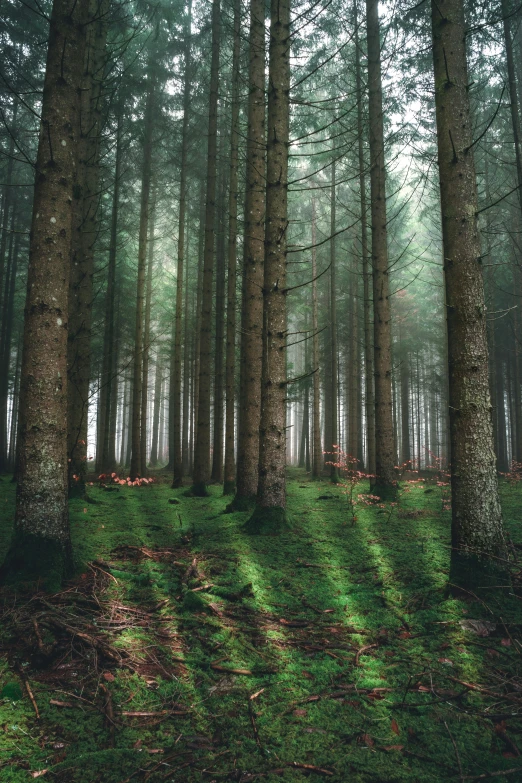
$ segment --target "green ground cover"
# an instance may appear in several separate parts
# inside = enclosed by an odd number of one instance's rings
[[[0,778],[3,783],[20,783],[42,775],[46,780],[111,783],[130,781],[298,781],[310,777],[362,783],[428,782],[485,779],[495,772],[508,781],[522,781],[522,737],[522,603],[507,584],[476,597],[448,598],[449,516],[435,481],[403,483],[398,506],[360,505],[354,525],[341,488],[294,473],[287,489],[292,528],[278,537],[246,535],[241,528],[249,513],[223,514],[228,501],[215,486],[208,498],[190,498],[170,487],[166,476],[150,487],[89,488],[93,503],[71,502],[72,537],[81,567],[75,580],[54,596],[3,591],[0,637]],[[502,485],[504,515],[515,546],[522,543],[522,487]],[[6,550],[12,524],[15,488],[5,477],[0,484],[0,559]]]

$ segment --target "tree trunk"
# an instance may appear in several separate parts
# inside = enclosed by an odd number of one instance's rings
[[[213,415],[213,439],[211,480],[216,483],[223,483],[223,445],[224,423],[224,337],[225,319],[225,239],[224,228],[226,220],[225,183],[224,172],[222,171],[220,176],[219,199],[221,207],[218,213],[218,220],[219,226],[217,238],[216,257],[215,320],[214,378]]]
[[[373,287],[374,333],[375,415],[376,449],[375,480],[374,491],[382,496],[394,496],[396,487],[394,472],[394,435],[392,405],[392,387],[391,324],[389,290],[389,276],[387,238],[386,195],[386,177],[384,147],[380,30],[378,10],[378,0],[366,0],[367,18],[370,143],[370,165]]]
[[[210,433],[212,352],[211,347],[212,286],[214,261],[215,217],[217,150],[218,98],[219,76],[220,30],[220,0],[212,0],[212,48],[209,105],[207,175],[205,222],[205,236],[200,331],[199,388],[192,493],[197,496],[207,496],[207,485],[210,475]]]
[[[154,236],[156,193],[153,185],[150,203],[148,232],[149,232],[147,252],[148,256],[146,275],[146,288],[144,322],[143,341],[141,408],[140,458],[140,476],[147,476],[147,442],[149,366],[149,356],[151,347],[150,324],[151,315],[152,283],[154,252]]]
[[[316,236],[316,223],[315,200],[313,196],[311,205],[312,213],[311,219],[312,227],[312,326],[313,374],[313,418],[312,478],[318,478],[321,472],[323,459],[321,440],[320,411],[320,385],[319,362],[319,341],[317,287],[317,263]]]
[[[263,287],[266,149],[265,122],[265,3],[261,0],[250,0],[249,66],[248,77],[248,126],[246,150],[246,173],[244,219],[244,247],[242,279],[239,421],[238,426],[237,484],[235,499],[229,506],[229,510],[244,510],[251,507],[257,495],[259,476],[259,434],[261,410],[262,339],[263,317]]]
[[[337,295],[336,284],[336,245],[334,236],[336,229],[336,164],[335,159],[332,164],[330,211],[330,309],[330,331],[331,379],[330,398],[326,407],[331,419],[331,442],[325,444],[328,458],[330,463],[330,480],[335,483],[339,480],[339,470],[337,466],[339,459],[338,397],[338,385],[339,381],[338,364],[337,331],[336,300]]]
[[[100,453],[97,469],[99,473],[106,473],[114,471],[115,465],[115,445],[114,440],[111,436],[111,423],[113,416],[113,389],[117,386],[115,352],[115,309],[118,224],[120,183],[121,178],[122,142],[122,120],[123,108],[121,95],[117,101],[116,116],[117,123],[116,136],[115,165],[109,247],[107,286],[105,305],[104,346],[100,395],[101,397],[100,410],[102,419],[100,425],[102,441],[98,446]]]
[[[432,0],[432,20],[438,153],[441,198],[448,342],[450,431],[451,435],[452,539],[450,582],[467,587],[476,584],[496,570],[491,561],[482,557],[504,553],[504,540],[493,448],[491,407],[488,378],[488,360],[484,290],[481,267],[481,253],[477,222],[477,192],[473,156],[465,40],[465,27],[462,0]]]
[[[286,522],[286,345],[287,336],[285,283],[286,279],[288,170],[290,69],[290,0],[271,0],[271,21],[270,26],[267,153],[267,184],[263,305],[263,335],[262,396],[260,436],[259,484],[255,510],[247,525],[248,530],[258,533],[279,531]]]
[[[83,497],[85,493],[85,477],[87,466],[87,436],[91,365],[91,331],[93,296],[94,248],[98,232],[99,214],[99,168],[101,125],[101,89],[103,80],[105,51],[107,31],[107,0],[87,0],[89,17],[94,20],[87,29],[84,75],[80,95],[80,134],[78,144],[78,160],[77,181],[75,189],[75,225],[73,229],[69,300],[68,343],[68,414],[69,494]]]
[[[239,117],[240,35],[241,9],[239,0],[234,0],[234,28],[232,74],[232,94],[230,148],[228,246],[227,314],[226,333],[226,405],[224,479],[223,495],[232,495],[235,491],[235,368],[236,336],[236,290],[237,268],[237,222],[238,176]]]
[[[185,301],[184,305],[185,321],[184,325],[183,390],[182,453],[182,463],[183,475],[188,475],[190,470],[190,460],[189,456],[190,450],[189,442],[190,432],[190,423],[191,419],[190,412],[191,381],[192,375],[191,334],[192,320],[189,316],[189,287],[188,262],[185,266]],[[187,241],[187,259],[189,257]]]
[[[155,78],[151,70],[148,76],[148,81],[144,125],[143,158],[141,192],[137,281],[135,333],[133,369],[131,448],[130,478],[134,480],[140,475],[141,467],[142,361],[144,346],[144,310],[145,288],[145,271],[147,255],[147,245],[152,156],[152,143],[155,102]]]
[[[15,291],[20,241],[20,233],[15,233],[15,221],[16,207],[14,203],[11,221],[11,229],[9,241],[7,272],[5,284],[4,306],[0,332],[0,474],[7,472],[9,468],[8,451],[8,413],[9,379],[11,360],[11,342]]]
[[[160,358],[158,357],[156,364],[154,395],[153,422],[152,429],[152,437],[150,461],[151,467],[156,467],[158,462],[159,423],[162,398],[161,397],[163,375],[163,370]]]
[[[173,352],[173,372],[171,393],[173,406],[172,419],[172,435],[171,440],[173,452],[169,456],[169,460],[172,464],[173,472],[172,488],[181,487],[183,480],[182,435],[181,415],[182,411],[181,391],[182,373],[182,320],[183,298],[183,283],[185,248],[185,235],[187,180],[187,164],[189,135],[188,131],[191,97],[191,34],[192,0],[188,3],[185,34],[183,105],[182,137],[181,144],[180,177],[178,234],[176,286],[176,303]]]
[[[67,329],[71,239],[73,227],[73,194],[79,126],[79,109],[78,98],[84,61],[86,3],[67,0],[54,0],[51,18],[38,147],[30,243],[20,400],[21,414],[18,480],[14,536],[2,570],[2,580],[25,575],[43,579],[48,588],[57,588],[71,567],[71,544],[68,510],[67,451]]]

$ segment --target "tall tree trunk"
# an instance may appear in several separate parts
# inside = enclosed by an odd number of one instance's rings
[[[8,453],[8,412],[9,378],[11,359],[11,342],[15,291],[20,241],[20,234],[15,232],[15,224],[16,207],[13,203],[9,244],[7,270],[5,285],[4,303],[0,332],[0,474],[7,472],[9,468]]]
[[[145,289],[145,272],[147,256],[147,244],[151,179],[153,130],[155,99],[155,77],[152,71],[152,62],[149,67],[146,103],[145,110],[141,194],[138,257],[135,331],[133,369],[131,448],[130,478],[134,480],[140,475],[141,467],[141,429],[142,397],[142,359],[144,347],[144,311]]]
[[[115,465],[115,445],[114,440],[111,436],[111,421],[115,412],[113,408],[114,389],[117,385],[116,371],[115,330],[116,269],[118,228],[119,198],[121,175],[122,145],[122,120],[123,108],[121,95],[119,96],[116,107],[116,118],[117,122],[116,137],[114,182],[110,231],[107,285],[105,305],[104,346],[100,395],[101,399],[100,408],[101,416],[100,429],[102,441],[99,445],[100,458],[97,467],[99,473],[105,473],[114,471]]]
[[[163,371],[162,364],[160,358],[158,357],[156,362],[155,381],[154,389],[152,437],[151,448],[150,463],[151,467],[156,467],[158,462],[159,425],[161,402],[162,402],[161,393],[162,389]]]
[[[185,266],[185,294],[184,311],[185,315],[184,324],[183,393],[182,452],[182,457],[183,475],[188,475],[190,468],[189,448],[190,426],[190,402],[192,370],[191,353],[191,334],[192,320],[189,316],[189,287],[188,262]],[[188,241],[187,243],[187,260],[189,256]]]
[[[386,180],[383,121],[380,30],[378,10],[378,0],[366,0],[367,20],[370,143],[370,165],[372,244],[374,333],[375,413],[376,452],[375,479],[375,492],[383,497],[395,495],[394,458],[394,436],[392,402],[392,387],[391,327],[386,205]]]
[[[337,333],[336,299],[337,295],[336,284],[336,244],[334,235],[336,230],[336,164],[335,159],[332,164],[330,206],[330,232],[331,236],[330,243],[330,326],[331,380],[330,397],[327,406],[331,420],[331,442],[326,444],[326,449],[329,453],[330,469],[330,480],[335,483],[339,480],[338,458],[339,440],[338,411],[338,385],[339,381],[338,362]]]
[[[261,0],[250,0],[249,64],[248,77],[248,126],[246,150],[246,173],[244,219],[244,246],[242,280],[239,417],[238,426],[237,483],[235,498],[228,509],[243,510],[251,508],[257,494],[259,475],[259,434],[261,410],[261,377],[262,369],[263,287],[266,147],[265,124],[265,3]]]
[[[143,342],[142,377],[141,412],[140,455],[140,475],[145,477],[147,473],[148,409],[149,358],[151,342],[150,329],[154,251],[155,208],[156,202],[156,191],[153,184],[150,202],[149,219],[149,233],[147,253],[148,257],[146,276],[146,288],[144,322]]]
[[[484,290],[481,267],[481,253],[477,222],[477,192],[472,147],[472,126],[470,118],[463,4],[461,0],[432,0],[432,23],[438,151],[441,199],[448,341],[450,430],[451,436],[452,537],[450,582],[467,587],[479,582],[495,569],[492,561],[482,557],[504,553],[503,528],[499,501],[492,434],[491,407],[488,378],[488,360]]]
[[[209,105],[207,175],[205,221],[205,234],[200,333],[199,387],[196,436],[192,492],[195,496],[204,496],[208,493],[206,486],[210,476],[210,450],[211,370],[212,362],[211,339],[212,289],[214,262],[216,180],[219,70],[220,38],[220,0],[212,0],[212,48]]]
[[[223,495],[232,495],[235,491],[235,368],[236,338],[236,298],[237,262],[237,223],[238,177],[239,117],[240,102],[239,98],[241,9],[239,0],[234,0],[234,27],[232,73],[231,131],[230,136],[229,206],[228,237],[227,321],[226,326],[226,405],[224,479]]]
[[[357,459],[358,455],[359,425],[359,390],[358,381],[360,372],[359,361],[358,316],[357,266],[351,270],[350,289],[350,331],[349,338],[350,342],[349,351],[350,360],[349,373],[349,415],[348,420],[349,424],[348,441],[348,446],[347,451],[352,457]],[[356,257],[354,253],[354,265]]]
[[[69,296],[68,347],[68,416],[69,490],[71,495],[85,496],[85,477],[87,466],[87,437],[91,366],[91,331],[93,296],[94,250],[99,225],[99,171],[101,120],[101,89],[103,80],[107,29],[107,0],[88,0],[88,11],[91,22],[87,29],[84,76],[80,96],[80,129],[76,193],[75,224],[73,232]]]
[[[15,363],[15,375],[13,385],[13,401],[10,427],[9,444],[8,463],[9,469],[14,471],[15,465],[17,445],[18,418],[20,391],[21,347],[21,337],[19,332],[17,339],[17,353]]]
[[[255,510],[247,525],[247,529],[259,533],[279,530],[286,522],[286,353],[287,328],[286,319],[286,278],[289,120],[290,66],[290,0],[271,0],[271,19],[270,26],[267,149],[267,183],[263,301],[263,335],[262,396],[260,436],[259,484]]]
[[[2,303],[2,295],[4,283],[6,252],[9,234],[8,227],[11,214],[11,206],[13,190],[12,186],[12,182],[15,154],[15,136],[13,131],[9,141],[7,166],[5,176],[6,180],[4,184],[1,206],[0,245],[0,306]],[[12,118],[12,125],[14,129],[17,118],[19,101],[16,96],[13,103]]]
[[[401,351],[400,366],[400,374],[401,406],[400,410],[401,414],[401,455],[400,460],[403,465],[411,461],[410,434],[410,366],[408,360],[408,355],[404,340],[402,338],[402,330],[400,326],[400,332],[399,343]]]
[[[213,419],[213,439],[211,480],[216,483],[223,483],[223,475],[224,395],[224,339],[225,317],[225,261],[226,247],[224,228],[226,220],[225,183],[224,172],[222,171],[220,177],[219,197],[221,208],[218,213],[219,228],[217,233],[216,254],[215,325],[214,376]]]
[[[183,283],[185,248],[185,231],[187,184],[188,133],[191,98],[191,49],[192,45],[191,36],[192,0],[188,0],[185,36],[182,138],[181,143],[180,178],[178,233],[176,287],[176,303],[173,352],[173,381],[171,391],[173,408],[172,419],[172,443],[173,453],[169,455],[169,460],[172,464],[173,472],[172,488],[181,487],[183,480],[182,433],[181,417],[182,413],[181,391],[182,373],[182,329]]]
[[[2,580],[25,575],[43,579],[48,588],[56,588],[70,568],[72,556],[68,510],[67,444],[67,326],[71,239],[73,227],[73,194],[79,126],[79,107],[78,98],[84,61],[86,9],[85,3],[68,0],[54,0],[51,18],[37,158],[30,243],[20,400],[21,413],[18,480],[14,536],[1,573]]]
[[[320,386],[319,363],[319,341],[318,318],[317,281],[316,219],[315,200],[312,195],[311,211],[312,235],[312,316],[313,386],[313,422],[312,431],[313,435],[312,462],[312,478],[318,478],[321,472],[323,459],[321,440],[320,411]]]
[[[513,53],[513,43],[511,34],[512,10],[510,6],[509,0],[501,0],[501,10],[503,21],[503,30],[506,53],[507,69],[511,116],[516,165],[518,190],[518,198],[521,211],[522,209],[522,139],[520,121],[519,101],[517,91],[517,87],[516,72]]]

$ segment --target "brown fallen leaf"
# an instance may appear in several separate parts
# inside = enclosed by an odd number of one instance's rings
[[[501,639],[501,645],[505,647],[510,647],[511,645],[511,639],[509,638],[505,638]]]
[[[365,733],[360,736],[360,738],[361,742],[365,743],[367,746],[372,747],[374,746],[375,742],[371,736],[371,735]]]
[[[70,702],[60,701],[61,700],[50,699],[49,703],[54,706],[56,706],[62,708],[73,708],[74,704]]]
[[[44,775],[49,771],[47,767],[46,769],[32,772],[30,774],[32,778],[36,778],[40,777]]]
[[[107,671],[102,674],[103,678],[108,682],[113,682],[115,681],[115,677],[112,673]]]
[[[439,658],[438,661],[439,663],[447,665],[452,666],[454,665],[452,661],[450,659],[446,658]]]
[[[304,709],[295,709],[292,714],[297,717],[303,717],[307,715],[307,711]]]
[[[392,732],[396,734],[397,736],[400,734],[400,730],[397,722],[394,718],[391,722],[391,728]]]
[[[402,751],[404,747],[403,745],[389,745],[387,746],[382,746],[382,749],[386,751]]]

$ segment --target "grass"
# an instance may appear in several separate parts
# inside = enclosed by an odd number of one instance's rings
[[[3,783],[29,781],[32,773],[46,770],[46,780],[113,783],[132,781],[304,780],[310,776],[354,783],[435,783],[521,768],[501,780],[522,781],[522,761],[516,754],[522,723],[522,684],[518,640],[522,623],[522,603],[502,587],[476,599],[460,600],[446,596],[449,567],[449,514],[443,510],[438,487],[418,482],[404,483],[397,506],[362,506],[353,526],[341,488],[293,472],[288,485],[289,528],[279,536],[248,536],[241,529],[250,512],[223,514],[230,499],[211,486],[209,498],[187,497],[164,481],[146,488],[90,489],[94,503],[70,502],[74,548],[81,566],[78,577],[57,600],[68,611],[86,586],[98,595],[103,612],[89,611],[92,633],[100,633],[108,618],[127,618],[110,635],[114,648],[134,661],[133,667],[119,666],[74,638],[56,659],[42,665],[29,618],[41,605],[5,592],[0,665],[0,777]],[[0,484],[0,559],[8,546],[14,507],[14,487],[6,478]],[[505,519],[515,543],[522,543],[518,519],[522,505],[519,487],[502,484]],[[461,620],[493,621],[496,629],[484,638],[461,626]],[[512,697],[495,699],[460,685],[451,677]],[[196,557],[198,571],[182,584],[183,571]],[[42,716],[37,720],[24,683],[28,682]],[[107,697],[114,709],[114,724],[107,717]],[[166,715],[130,716],[123,712],[162,713]],[[47,628],[44,644],[57,633]]]

